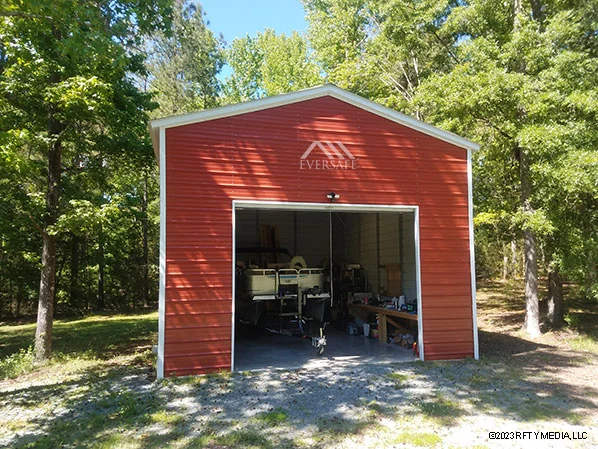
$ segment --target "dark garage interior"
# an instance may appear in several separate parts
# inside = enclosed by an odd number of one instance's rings
[[[416,359],[418,334],[416,254],[413,211],[372,212],[291,210],[240,208],[235,211],[235,370],[240,371],[274,368],[298,368],[315,366],[327,363],[383,363]],[[326,344],[319,345],[323,336]],[[384,330],[379,323],[383,317]]]

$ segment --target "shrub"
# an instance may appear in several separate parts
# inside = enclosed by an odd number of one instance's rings
[[[32,371],[34,366],[34,359],[33,348],[31,347],[25,349],[21,349],[17,352],[10,355],[0,360],[0,379],[13,379],[25,373]]]

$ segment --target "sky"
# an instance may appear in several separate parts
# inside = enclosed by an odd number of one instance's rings
[[[306,31],[307,27],[304,10],[300,0],[200,0],[206,15],[205,20],[209,21],[208,27],[217,35],[221,32],[228,45],[235,37],[243,37],[247,34],[252,36],[266,28],[273,28],[278,33],[290,34],[294,30],[302,33]]]

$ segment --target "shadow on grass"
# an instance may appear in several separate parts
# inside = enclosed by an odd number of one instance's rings
[[[595,408],[595,404],[587,398],[598,395],[598,389],[593,385],[575,385],[575,379],[565,379],[555,374],[567,369],[596,363],[598,359],[595,355],[574,351],[560,351],[553,346],[539,343],[499,333],[480,331],[480,351],[483,355],[480,363],[468,362],[473,368],[467,384],[479,398],[475,404],[483,409],[493,408],[523,421],[529,421],[558,418],[573,424],[579,423],[580,417],[577,412],[579,408],[591,410]]]
[[[571,300],[566,302],[567,310],[565,319],[569,328],[575,331],[578,335],[582,348],[585,346],[593,348],[595,353],[598,348],[598,302],[585,299],[578,296]]]
[[[52,348],[54,352],[65,354],[86,353],[102,359],[108,358],[117,353],[122,353],[127,346],[147,340],[157,333],[157,313],[152,313],[136,316],[119,315],[115,316],[95,316],[83,319],[69,320],[59,320],[54,323]],[[35,324],[13,326],[4,326],[0,331],[0,358],[13,353],[26,348],[32,345],[35,333]]]

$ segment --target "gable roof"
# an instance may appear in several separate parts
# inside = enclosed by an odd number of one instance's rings
[[[320,86],[274,96],[221,107],[152,120],[149,126],[155,153],[159,157],[159,137],[161,128],[170,128],[248,113],[322,97],[329,96],[410,128],[468,150],[477,151],[480,146],[469,140],[416,119],[340,88],[332,84],[326,84]]]

